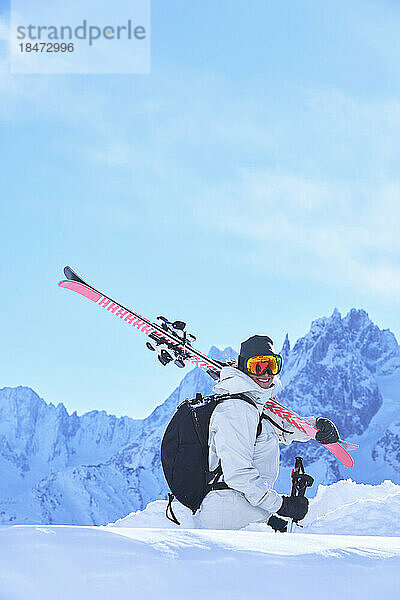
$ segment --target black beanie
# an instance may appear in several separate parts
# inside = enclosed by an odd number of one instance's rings
[[[257,356],[274,355],[273,347],[273,341],[269,336],[255,335],[242,342],[238,359],[238,369],[247,374],[248,374],[246,366],[248,359]]]

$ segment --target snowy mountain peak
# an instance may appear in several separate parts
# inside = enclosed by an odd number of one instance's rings
[[[16,388],[4,388],[0,390],[0,462],[7,461],[7,470],[12,469],[14,478],[18,481],[25,479],[31,482],[30,471],[35,479],[40,475],[44,475],[53,469],[65,468],[73,465],[84,457],[89,461],[100,461],[108,458],[124,444],[128,442],[136,427],[134,420],[127,417],[118,418],[103,411],[92,411],[79,417],[75,412],[70,415],[63,404],[48,404],[29,388],[20,386]]]
[[[358,347],[360,352],[367,364],[369,369],[373,372],[384,375],[391,374],[400,367],[400,349],[395,336],[390,330],[386,329],[382,330],[371,321],[367,313],[363,310],[351,309],[344,319],[343,322],[346,329],[354,346]]]
[[[332,319],[341,319],[341,314],[338,309],[339,308],[335,307],[332,313],[331,318]]]
[[[391,360],[390,369],[397,368],[400,364],[400,348],[394,335],[390,330],[382,330],[371,321],[367,313],[361,309],[351,309],[347,315],[342,318],[339,311],[335,309],[330,317],[322,317],[313,321],[309,332],[296,342],[293,352],[302,355],[312,352],[314,361],[319,362],[325,358],[332,359],[334,351],[338,354],[359,355],[367,367],[373,372],[379,373],[382,369],[385,375],[388,371],[387,363]],[[331,355],[327,357],[328,349]]]
[[[400,368],[400,350],[394,335],[388,330],[381,330],[370,319],[365,311],[353,309],[343,318],[336,308],[330,317],[322,317],[312,322],[309,332],[297,341],[287,358],[282,377],[283,390],[280,396],[283,403],[293,407],[303,413],[328,415],[338,424],[341,434],[345,437],[354,433],[361,434],[382,405],[382,398],[375,376],[391,374]]]
[[[213,345],[210,349],[208,355],[212,359],[222,362],[226,362],[230,360],[236,360],[238,353],[234,349],[230,347],[226,347],[224,350],[220,350],[220,349]]]
[[[363,309],[358,309],[352,308],[348,313],[344,319],[349,329],[359,330],[371,324],[373,324],[367,312]]]
[[[285,363],[289,356],[290,352],[290,342],[288,333],[286,333],[285,339],[283,343],[282,347],[279,353],[282,356],[283,360],[283,368],[285,365]]]

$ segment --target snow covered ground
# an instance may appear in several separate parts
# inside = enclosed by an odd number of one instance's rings
[[[213,599],[246,600],[252,598],[311,598],[364,600],[385,597],[397,598],[400,591],[400,538],[390,537],[325,536],[313,534],[280,534],[246,531],[223,531],[154,529],[148,528],[110,528],[67,526],[13,526],[0,529],[0,600],[156,600],[196,600]]]
[[[378,486],[354,484],[350,480],[319,488],[316,497],[312,500],[304,528],[290,534],[273,533],[266,525],[255,524],[242,531],[212,531],[191,529],[193,522],[189,511],[177,504],[176,512],[183,526],[178,528],[164,518],[165,501],[151,502],[144,511],[139,511],[106,527],[21,525],[0,527],[0,600],[179,600],[188,599],[239,600],[289,597],[298,599],[320,597],[326,600],[366,600],[384,597],[396,598],[400,596],[400,487],[388,481]]]
[[[302,523],[302,528],[297,528],[298,532],[307,533],[379,536],[400,536],[400,486],[388,480],[377,486],[356,483],[349,479],[326,486],[320,485],[315,498],[310,500],[310,506],[308,514]],[[177,526],[165,518],[165,501],[160,500],[149,503],[144,511],[136,511],[108,527],[124,527],[145,528],[152,527],[177,529]],[[195,523],[190,510],[174,501],[173,506],[174,512],[184,528],[195,528]],[[253,524],[246,529],[269,532],[272,530],[265,524]]]

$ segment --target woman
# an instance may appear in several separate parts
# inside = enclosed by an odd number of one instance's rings
[[[279,472],[279,442],[289,444],[293,441],[309,441],[311,437],[272,414],[273,423],[267,419],[260,420],[265,402],[274,392],[274,380],[281,368],[282,358],[274,352],[272,340],[267,336],[254,335],[242,343],[237,367],[227,366],[222,369],[220,380],[213,389],[216,394],[232,394],[243,393],[254,402],[255,406],[237,398],[228,398],[216,406],[211,418],[209,430],[209,468],[212,472],[220,465],[222,472],[218,487],[226,488],[212,490],[206,495],[195,517],[197,527],[215,529],[238,529],[255,522],[267,522],[274,513],[297,521],[304,518],[308,510],[307,498],[282,496],[272,488]],[[321,429],[321,443],[330,443],[338,440],[337,428],[329,420],[310,417],[309,422]]]

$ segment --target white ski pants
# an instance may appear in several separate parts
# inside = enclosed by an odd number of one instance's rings
[[[259,507],[253,505],[248,502],[243,493],[232,489],[225,490],[215,490],[208,493],[204,499],[199,509],[194,516],[194,519],[196,528],[213,529],[229,529],[236,530],[246,526],[251,523],[260,522],[265,522],[269,519],[270,513]]]

